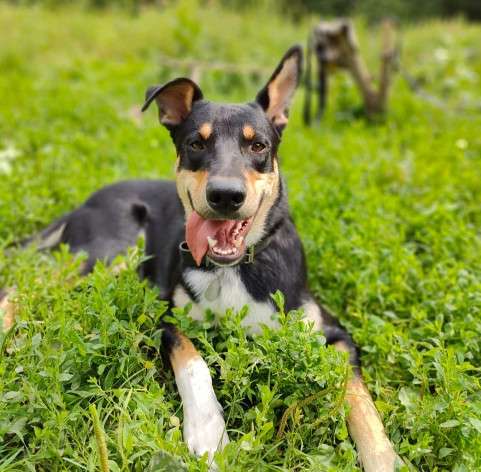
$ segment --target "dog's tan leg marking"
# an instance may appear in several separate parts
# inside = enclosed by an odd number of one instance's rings
[[[229,442],[222,413],[222,409],[216,398],[212,385],[212,381],[208,367],[190,340],[176,330],[175,335],[175,341],[169,353],[169,357],[173,368],[177,386],[183,403],[184,413],[184,438],[190,451],[201,457],[206,451],[211,462],[215,452],[222,449]]]
[[[392,445],[385,432],[381,419],[369,392],[362,379],[359,375],[353,374],[347,383],[346,394],[346,401],[350,408],[347,421],[350,434],[356,445],[360,461],[363,467],[366,472],[390,472],[395,470],[395,465],[397,460],[401,462],[394,450]],[[337,350],[350,353],[348,347],[342,340],[334,344]]]
[[[398,457],[394,450],[392,445],[385,432],[382,422],[371,397],[361,377],[354,373],[347,383],[345,399],[350,409],[347,419],[350,434],[356,446],[361,464],[366,472],[393,472]],[[304,321],[313,325],[313,329],[322,331],[322,317],[319,307],[315,301],[311,300],[304,303],[301,307],[304,311]],[[349,348],[343,340],[333,344],[337,350],[350,354]]]
[[[17,312],[17,306],[12,300],[15,294],[15,289],[11,288],[0,291],[0,310],[3,314],[3,321],[2,328],[3,332],[10,330],[14,323]]]
[[[184,335],[177,331],[177,341],[175,345],[169,354],[169,358],[175,375],[181,370],[190,362],[202,358],[191,341]]]

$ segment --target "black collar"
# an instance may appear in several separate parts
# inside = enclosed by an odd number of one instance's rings
[[[267,247],[271,238],[268,237],[256,244],[248,247],[246,252],[243,257],[229,264],[221,264],[214,261],[207,256],[203,258],[199,267],[196,263],[187,245],[186,241],[182,241],[179,246],[179,251],[183,267],[186,268],[190,267],[197,268],[209,269],[218,267],[222,268],[229,267],[233,267],[242,264],[250,264],[254,263],[255,255]]]

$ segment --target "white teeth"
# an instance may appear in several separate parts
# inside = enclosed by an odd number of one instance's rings
[[[234,246],[235,244],[236,248],[239,248],[240,247],[244,239],[243,236],[238,237],[240,238],[234,240]]]
[[[231,248],[223,249],[218,247],[214,247],[216,248],[213,248],[213,252],[219,255],[232,255],[236,253],[237,251],[236,249],[232,247]]]
[[[214,239],[209,236],[207,236],[207,240],[210,248],[212,249],[213,248],[217,245],[218,241]]]

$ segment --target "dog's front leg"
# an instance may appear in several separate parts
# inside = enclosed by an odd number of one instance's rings
[[[312,323],[315,330],[324,332],[328,344],[332,344],[337,350],[349,353],[349,361],[353,367],[353,372],[347,382],[345,400],[349,407],[349,412],[347,417],[348,429],[357,449],[360,463],[366,472],[391,472],[395,470],[396,464],[402,465],[403,463],[396,453],[386,433],[378,412],[368,390],[363,381],[360,370],[357,350],[349,334],[326,313],[324,313],[314,301],[310,301],[303,305],[305,322]]]
[[[360,374],[354,374],[348,381],[346,391],[346,401],[349,406],[349,413],[347,419],[349,432],[355,443],[358,451],[360,461],[363,467],[366,472],[390,472],[395,470],[396,464],[403,465],[402,461],[397,455],[384,429],[381,419],[369,392],[362,379]]]
[[[163,323],[163,346],[167,351],[174,373],[177,386],[183,403],[184,421],[183,431],[185,440],[191,453],[201,456],[207,452],[209,457],[209,462],[213,462],[213,456],[216,451],[221,450],[229,442],[221,407],[213,389],[212,381],[208,367],[190,340],[172,325]]]

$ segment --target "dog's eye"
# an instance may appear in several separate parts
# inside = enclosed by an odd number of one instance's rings
[[[250,147],[252,151],[256,153],[260,153],[264,151],[266,149],[266,145],[260,142],[253,142]]]
[[[191,142],[189,145],[192,150],[196,151],[200,151],[204,149],[205,149],[205,145],[202,141],[198,140]]]

